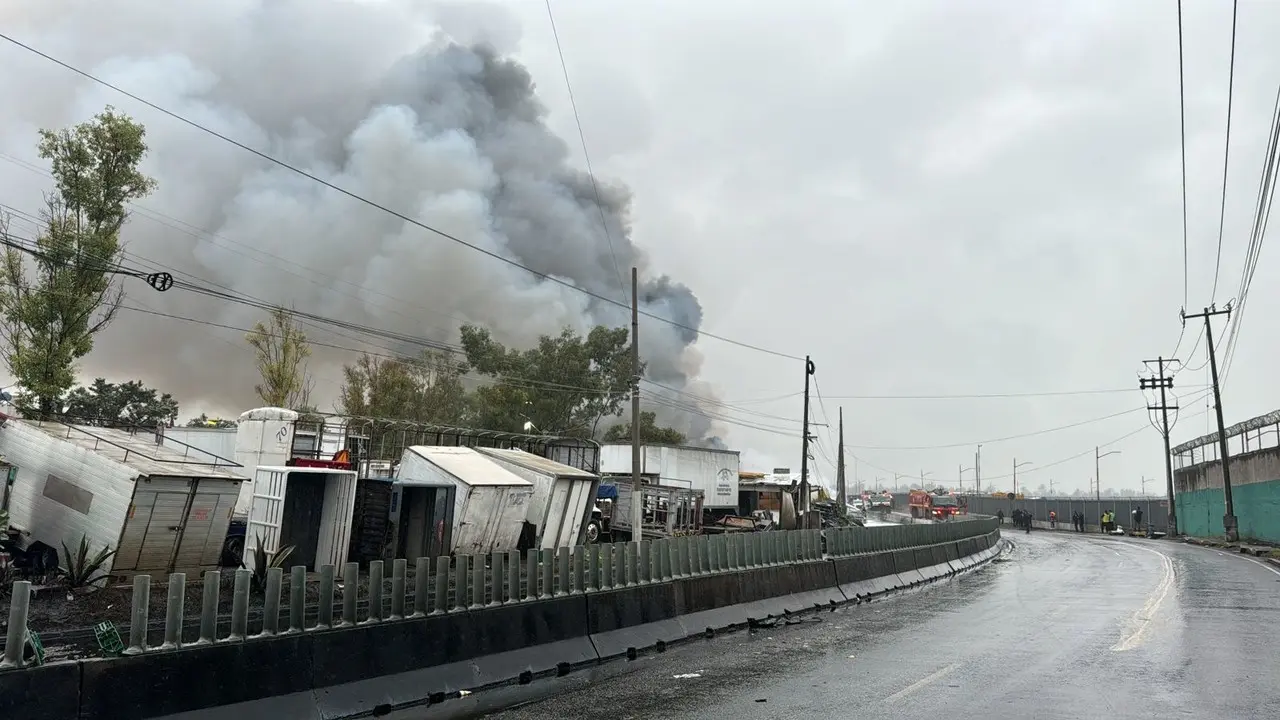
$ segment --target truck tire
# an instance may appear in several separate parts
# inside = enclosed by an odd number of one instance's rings
[[[220,565],[224,567],[238,567],[242,565],[245,543],[245,539],[243,535],[232,535],[225,538],[220,561]]]
[[[587,526],[585,536],[585,543],[590,544],[599,542],[601,534],[601,525],[598,520],[592,519]]]

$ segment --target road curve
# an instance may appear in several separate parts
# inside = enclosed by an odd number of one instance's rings
[[[894,598],[822,614],[800,624],[700,641],[639,659],[588,684],[581,678],[565,683],[559,695],[488,717],[515,720],[555,717],[592,719],[731,718],[735,720],[814,717],[941,718],[1034,717],[1040,720],[1091,717],[1275,718],[1280,703],[1280,658],[1270,634],[1280,619],[1280,571],[1259,560],[1170,542],[1039,532],[1006,535],[1018,545],[1007,560],[957,579]]]

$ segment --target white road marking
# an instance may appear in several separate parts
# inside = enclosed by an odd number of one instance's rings
[[[1160,557],[1162,561],[1163,574],[1160,582],[1148,597],[1147,601],[1134,615],[1131,623],[1132,631],[1113,646],[1110,650],[1118,652],[1128,651],[1140,645],[1157,612],[1175,584],[1175,573],[1173,563],[1168,556],[1156,550],[1135,544],[1130,547],[1152,553]]]
[[[953,663],[921,679],[901,690],[887,697],[885,702],[894,702],[901,699],[922,688],[938,680],[952,672],[958,668],[958,663]]]

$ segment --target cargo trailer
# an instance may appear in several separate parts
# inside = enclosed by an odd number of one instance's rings
[[[533,484],[534,490],[525,520],[535,526],[535,545],[540,548],[570,547],[584,543],[586,527],[590,519],[600,478],[589,472],[516,449],[477,448],[477,450],[501,466]]]
[[[394,502],[398,537],[395,544],[406,558],[432,555],[427,550],[438,547],[437,553],[483,554],[517,549],[534,490],[534,484],[518,476],[472,448],[445,446],[413,446],[406,449],[397,470],[398,499]]]
[[[285,565],[291,566],[302,565],[312,572],[327,564],[335,565],[340,576],[350,548],[351,528],[356,495],[356,472],[326,468],[283,466],[263,466],[256,469],[245,539],[244,566],[252,570],[256,567],[255,551],[260,540],[268,558],[272,558],[281,548],[294,546]]]
[[[703,508],[715,514],[733,513],[737,511],[739,487],[740,460],[738,452],[705,448],[646,444],[641,447],[641,475],[656,475],[662,485],[680,487],[702,492]],[[630,476],[632,472],[632,447],[628,444],[606,444],[601,447],[600,475],[605,476]]]
[[[46,552],[63,555],[63,544],[74,550],[85,537],[92,553],[106,545],[117,551],[101,569],[114,575],[180,572],[195,574],[217,567],[226,531],[241,485],[247,482],[234,462],[193,448],[164,445],[159,433],[22,420],[0,415],[0,454],[13,469],[13,482],[6,490],[4,503],[22,545],[40,544]]]

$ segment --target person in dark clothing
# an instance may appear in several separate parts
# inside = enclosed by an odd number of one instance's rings
[[[1002,509],[997,511],[997,516],[999,524],[1003,524],[1005,516]]]
[[[1134,521],[1134,528],[1135,533],[1141,531],[1143,516],[1143,510],[1139,507],[1135,506],[1133,513]]]

